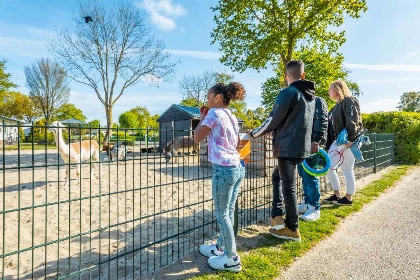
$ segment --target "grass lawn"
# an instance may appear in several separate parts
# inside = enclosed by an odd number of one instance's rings
[[[21,149],[29,150],[32,149],[32,143],[21,143],[20,146]],[[5,150],[16,150],[18,149],[18,145],[13,145],[11,146],[7,146],[6,145]],[[34,144],[34,150],[38,150],[45,149],[45,145],[42,145]],[[56,149],[57,147],[58,146],[52,145],[47,145],[47,149]]]
[[[354,205],[342,207],[334,205],[323,207],[321,213],[321,218],[314,222],[299,221],[299,227],[302,237],[302,243],[281,240],[267,234],[256,245],[256,249],[244,252],[239,252],[243,268],[242,272],[238,273],[223,271],[216,272],[213,274],[205,274],[197,276],[191,279],[199,280],[204,279],[273,279],[280,276],[280,273],[285,267],[293,262],[295,258],[301,256],[312,247],[327,236],[333,233],[340,221],[352,213],[360,210],[364,204],[369,203],[387,189],[393,185],[413,167],[410,166],[400,166],[383,175],[380,179],[368,184],[365,188],[358,190],[354,198]]]

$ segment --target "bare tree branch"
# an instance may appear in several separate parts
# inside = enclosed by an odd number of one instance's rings
[[[124,93],[126,89],[142,81],[146,76],[153,76],[157,82],[167,80],[172,77],[176,63],[171,62],[169,54],[164,51],[164,45],[151,33],[151,29],[144,22],[144,15],[129,1],[120,1],[112,8],[105,7],[103,3],[95,0],[86,0],[80,3],[78,12],[74,21],[76,25],[73,29],[61,31],[51,45],[51,50],[63,64],[69,76],[77,82],[87,85],[93,89],[104,106],[107,119],[107,126],[112,127],[112,108]],[[87,15],[92,16],[92,22],[86,23],[83,18]],[[118,92],[118,96],[114,99],[114,92]]]
[[[57,108],[58,108],[64,103],[68,101],[70,89],[68,85],[67,77],[64,69],[59,66],[58,63],[54,62],[49,59],[40,59],[40,60],[24,68],[26,79],[26,84],[30,92],[30,97],[41,109],[46,120],[46,124],[49,124],[50,117],[54,114]]]

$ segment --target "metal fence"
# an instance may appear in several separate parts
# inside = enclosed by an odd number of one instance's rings
[[[19,128],[15,143],[2,141],[0,147],[0,279],[137,279],[185,257],[205,241],[216,237],[217,228],[211,195],[211,183],[212,171],[205,161],[206,155],[193,153],[185,147],[180,156],[169,157],[162,154],[162,148],[148,136],[157,135],[159,131],[148,129],[115,129],[114,143],[104,143],[101,135],[104,130],[87,127],[68,128],[62,135],[62,139],[56,139],[46,130],[59,128],[30,126],[31,132],[24,141]],[[261,138],[252,146],[251,161],[246,167],[247,172],[238,198],[235,224],[237,229],[269,219],[271,202],[271,177],[275,164],[275,159],[270,157],[272,148],[270,139]],[[362,148],[366,160],[357,164],[356,173],[361,176],[393,163],[394,140],[392,134],[372,134],[372,144]],[[87,150],[95,149],[95,141],[99,143],[99,157],[92,156],[83,161]],[[321,189],[323,193],[330,191],[326,179],[321,178]],[[3,123],[1,133],[4,139],[10,139],[5,133],[7,127],[18,127]],[[81,139],[88,138],[84,144],[73,137],[76,133]],[[174,130],[164,130],[165,136],[174,135]],[[68,185],[66,185],[66,169],[70,169]],[[65,159],[70,154],[75,159],[69,163]],[[192,131],[184,131],[185,135],[191,135]]]

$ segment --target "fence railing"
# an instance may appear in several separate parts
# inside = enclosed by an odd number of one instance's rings
[[[7,132],[16,130],[17,138],[23,140],[19,126],[2,123],[1,127],[0,160],[0,279],[135,279],[146,275],[185,257],[206,240],[215,238],[217,230],[211,195],[211,185],[212,171],[206,159],[206,149],[202,149],[200,154],[193,153],[192,139],[187,137],[181,142],[180,154],[175,156],[163,147],[176,136],[190,136],[193,132],[188,130],[161,130],[116,128],[115,141],[105,142],[101,136],[105,130],[88,127],[72,127],[58,135],[59,127],[30,126],[31,133],[25,136],[25,142],[6,143]],[[271,177],[276,161],[271,157],[272,151],[271,140],[264,138],[255,139],[251,146],[251,161],[246,167],[247,172],[238,199],[235,223],[237,229],[269,219],[272,193]],[[394,140],[392,134],[370,134],[372,144],[361,147],[366,160],[356,165],[356,173],[361,176],[393,163]],[[325,194],[330,189],[324,176],[321,180],[321,192]],[[73,141],[72,136],[76,131],[84,138],[88,135],[86,142]],[[130,137],[134,135],[159,135],[158,139],[143,138]],[[48,133],[49,129],[56,132],[57,137]],[[67,170],[70,183],[66,184]]]

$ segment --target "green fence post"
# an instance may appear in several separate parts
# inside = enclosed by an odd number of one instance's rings
[[[392,134],[392,153],[391,158],[392,156],[391,163],[394,164],[395,162],[395,134]]]
[[[377,171],[377,162],[376,158],[377,154],[376,155],[377,141],[377,136],[376,138],[377,134],[375,132],[373,135],[373,164],[374,164],[373,168],[373,172],[376,173]]]
[[[238,232],[239,226],[238,215],[239,217],[238,212],[238,198],[236,201],[234,215],[234,233],[237,234]]]

